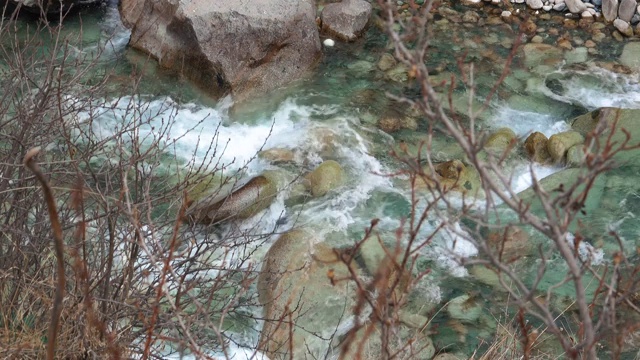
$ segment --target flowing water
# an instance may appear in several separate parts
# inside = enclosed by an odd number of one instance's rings
[[[324,57],[314,76],[266,98],[257,99],[237,110],[229,98],[215,102],[207,98],[174,74],[157,68],[144,56],[126,47],[129,32],[121,26],[116,8],[110,6],[82,18],[84,46],[76,51],[86,54],[100,53],[102,63],[115,71],[110,89],[118,97],[119,82],[126,82],[132,72],[144,75],[135,102],[144,103],[145,113],[152,120],[140,130],[144,136],[152,136],[168,116],[175,120],[164,140],[184,163],[206,161],[211,154],[197,144],[213,139],[225,150],[216,158],[229,172],[240,171],[247,178],[272,170],[278,170],[293,178],[314,168],[324,160],[333,159],[341,164],[346,174],[345,185],[325,196],[300,205],[288,206],[286,200],[291,189],[285,188],[271,206],[241,226],[260,232],[277,227],[282,231],[301,224],[310,227],[333,246],[345,246],[359,239],[372,218],[381,218],[380,229],[392,231],[410,211],[407,180],[384,176],[395,172],[403,166],[388,153],[401,142],[412,145],[426,136],[427,123],[419,121],[416,130],[402,130],[390,135],[378,130],[376,122],[380,114],[395,106],[385,98],[385,91],[415,96],[417,89],[405,82],[389,80],[375,65],[382,54],[388,51],[386,38],[373,25],[362,41],[324,49]],[[569,128],[567,121],[573,116],[601,106],[640,108],[640,87],[637,76],[619,74],[591,64],[580,67],[561,64],[542,75],[525,67],[521,58],[515,58],[511,74],[501,86],[481,124],[485,130],[508,127],[522,137],[533,131],[540,131],[548,136]],[[512,44],[514,34],[487,27],[481,30],[460,27],[455,31],[436,33],[430,62],[445,74],[457,72],[456,58],[466,51],[467,59],[475,58],[479,97],[484,96],[499,76],[502,64],[483,57],[480,53],[488,47],[501,60],[509,53],[504,44]],[[481,293],[479,301],[497,317],[501,309],[491,309],[490,290],[474,281],[451,257],[451,251],[463,256],[474,256],[477,252],[473,246],[445,234],[435,239],[433,246],[424,250],[424,257],[433,270],[421,299],[428,303],[441,304],[458,295],[469,292]],[[592,216],[603,226],[615,225],[626,239],[637,239],[638,229],[633,222],[640,204],[637,190],[623,185],[630,171],[622,168],[613,175],[618,181],[608,187],[609,210]],[[433,339],[438,346],[469,355],[484,340],[489,341],[495,330],[495,317],[484,316],[479,324],[470,325],[463,336],[445,326],[447,318],[441,315],[435,318],[442,323]],[[517,159],[513,166],[515,190],[523,190],[531,184],[530,169],[541,178],[558,171],[558,167],[530,165],[523,159]],[[106,136],[115,130],[125,112],[107,98],[106,110],[99,116],[96,130]],[[294,165],[275,165],[256,157],[256,152],[273,148],[294,150]],[[65,22],[65,29],[71,32],[78,30],[79,19]],[[266,245],[254,253],[254,260],[258,263],[267,250]],[[436,139],[444,150],[451,143],[445,139]],[[464,99],[464,88],[457,88],[455,96]],[[431,219],[425,231],[437,226],[436,219]],[[619,54],[619,45],[612,45],[611,55]],[[255,341],[257,334],[249,334],[248,339]],[[597,60],[607,60],[607,56],[599,56]]]

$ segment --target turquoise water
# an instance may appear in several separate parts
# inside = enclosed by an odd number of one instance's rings
[[[82,40],[76,44],[77,56],[101,54],[97,74],[109,73],[111,77],[103,95],[109,111],[97,117],[96,132],[107,137],[127,114],[126,108],[119,108],[114,99],[121,96],[145,104],[150,121],[141,128],[142,133],[152,137],[167,119],[172,119],[171,130],[166,140],[173,152],[167,156],[163,176],[173,168],[176,156],[182,165],[209,161],[210,152],[194,146],[202,139],[219,139],[225,149],[216,160],[247,178],[274,170],[290,181],[312,169],[325,159],[337,160],[344,168],[347,180],[344,186],[324,197],[290,207],[286,201],[292,189],[285,187],[270,208],[237,226],[260,234],[275,228],[281,231],[303,224],[332,246],[345,247],[360,239],[372,218],[379,218],[382,233],[392,232],[411,211],[407,178],[386,176],[403,168],[403,164],[388,153],[402,143],[416,151],[418,143],[426,138],[427,120],[418,116],[414,127],[386,134],[376,124],[380,114],[396,110],[398,105],[387,99],[385,92],[415,97],[420,93],[415,84],[408,81],[394,81],[377,68],[379,56],[389,52],[386,37],[373,25],[359,42],[324,49],[324,57],[312,76],[289,87],[239,105],[229,99],[213,100],[200,93],[178,74],[158,68],[152,59],[126,46],[128,32],[121,27],[115,7],[105,8],[65,21],[63,31],[76,36],[82,23]],[[640,85],[635,77],[614,73],[591,63],[583,66],[559,64],[542,73],[540,68],[528,69],[522,57],[515,57],[510,74],[499,89],[480,125],[483,130],[508,126],[521,137],[534,130],[550,135],[569,128],[566,121],[577,115],[601,106],[640,108]],[[437,348],[468,356],[491,340],[508,299],[505,294],[469,275],[469,270],[458,266],[450,253],[474,257],[478,252],[469,242],[437,236],[432,246],[422,249],[420,268],[434,268],[417,298],[438,309],[457,296],[471,293],[485,314],[474,323],[453,324],[444,310],[435,316],[433,340]],[[515,35],[501,27],[470,28],[450,25],[434,25],[434,44],[428,62],[438,72],[433,75],[444,80],[459,73],[459,57],[466,53],[461,63],[474,63],[477,79],[478,101],[485,96],[501,73],[504,59],[509,53],[507,46]],[[617,247],[598,237],[609,227],[615,226],[631,252],[638,244],[638,228],[634,219],[640,208],[640,192],[631,179],[639,173],[635,166],[625,166],[611,172],[603,183],[601,199],[585,217],[587,238],[609,256]],[[285,165],[271,164],[254,156],[258,151],[271,148],[288,149],[294,152],[294,161]],[[515,188],[522,191],[530,185],[528,162],[518,155],[511,162]],[[611,61],[621,50],[621,44],[613,42],[601,48],[601,55],[590,55],[588,60]],[[564,274],[562,263],[554,257],[551,269],[541,285],[542,292]],[[456,151],[451,140],[436,133],[433,150],[455,157]],[[571,290],[565,287],[557,290],[558,311],[571,297]],[[537,266],[536,259],[527,259],[518,264],[527,278]],[[466,105],[465,87],[460,84],[454,90],[454,103]],[[237,337],[248,346],[257,340],[257,333],[246,330]],[[538,166],[533,168],[540,178],[557,171],[558,167]],[[258,263],[267,251],[267,245],[255,250],[251,259]],[[422,230],[426,234],[437,226],[437,219],[430,219]],[[132,80],[138,75],[143,77],[133,95],[130,91]],[[551,28],[558,25],[551,21],[539,21],[537,26]],[[568,30],[572,36],[582,36],[580,30]],[[545,240],[532,237],[532,242],[543,245]]]

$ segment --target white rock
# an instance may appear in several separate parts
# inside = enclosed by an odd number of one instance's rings
[[[557,4],[553,6],[553,9],[560,12],[565,10],[566,9],[566,5],[563,1],[562,3],[555,3]]]
[[[553,7],[550,5],[544,5],[543,8],[544,11],[551,11]]]
[[[587,6],[580,0],[565,0],[565,4],[566,4],[570,12],[577,14],[582,12],[586,10]]]
[[[633,36],[633,29],[628,22],[625,21],[621,19],[615,19],[613,23],[614,26],[619,32],[628,37]]]
[[[495,5],[500,4],[501,2],[501,0],[491,0],[491,3]]]
[[[335,45],[335,41],[331,39],[328,38],[323,41],[324,46],[329,47],[333,47]]]
[[[587,10],[587,11],[582,12],[581,17],[584,18],[592,18],[593,16],[593,14]]]
[[[513,14],[509,11],[506,11],[506,10],[501,13],[501,17],[506,18],[510,17]]]
[[[521,4],[525,2],[525,0],[515,0],[515,3],[517,3]]]
[[[535,9],[539,9],[543,7],[543,3],[542,0],[526,0],[526,4],[531,8],[535,10]]]
[[[591,8],[586,10],[591,13],[594,17],[595,16],[599,17],[599,13],[594,9]]]

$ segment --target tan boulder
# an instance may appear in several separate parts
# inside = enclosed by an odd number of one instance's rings
[[[333,282],[332,279],[346,278],[349,274],[349,270],[337,257],[337,252],[325,244],[317,243],[310,232],[298,229],[282,234],[271,247],[265,256],[257,284],[260,302],[264,307],[263,312],[266,320],[262,330],[258,346],[259,350],[264,352],[272,359],[303,358],[307,350],[318,351],[317,346],[324,346],[318,342],[311,343],[307,340],[314,336],[305,329],[324,329],[335,328],[343,319],[344,309],[350,309],[354,304],[353,297],[355,293],[348,281]],[[293,354],[288,353],[293,349]]]
[[[258,157],[272,163],[279,163],[292,162],[294,159],[294,153],[292,150],[283,148],[273,148],[271,149],[264,150],[258,153]]]
[[[333,160],[327,160],[322,163],[314,170],[305,176],[310,191],[314,198],[323,196],[330,191],[342,185],[344,178],[344,172],[339,163]]]
[[[500,156],[506,151],[510,150],[514,147],[517,142],[517,136],[514,131],[508,128],[500,128],[494,132],[489,135],[485,144],[484,148],[491,153]]]
[[[554,163],[560,163],[566,161],[566,154],[569,148],[575,145],[584,143],[584,138],[579,132],[573,131],[565,131],[551,136],[547,144],[547,149]]]
[[[446,191],[452,191],[461,193],[475,197],[482,193],[480,178],[476,170],[472,167],[467,167],[459,160],[452,160],[434,165],[435,174],[427,165],[423,167],[424,176],[419,178],[416,184],[417,188],[426,188],[434,189],[437,183]]]
[[[544,164],[550,161],[550,155],[547,149],[548,138],[543,134],[539,132],[535,132],[529,135],[525,141],[524,146],[525,151],[530,160],[540,164]]]
[[[503,229],[490,231],[487,235],[486,238],[487,243],[496,256],[500,256],[504,261],[508,261],[518,257],[530,255],[534,248],[530,241],[528,233],[521,228],[516,226],[508,226]]]
[[[276,197],[278,190],[278,180],[276,172],[267,172],[264,174],[253,178],[243,186],[233,191],[229,194],[221,193],[215,193],[205,197],[195,202],[187,209],[186,218],[190,223],[195,223],[208,225],[235,218],[244,219],[249,218],[270,205]]]

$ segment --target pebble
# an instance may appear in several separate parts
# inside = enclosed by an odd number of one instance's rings
[[[333,47],[335,45],[335,41],[331,39],[325,39],[323,42],[324,46],[329,47]]]
[[[585,47],[590,48],[594,48],[596,47],[596,43],[592,40],[588,40],[584,43]]]
[[[539,35],[535,35],[531,40],[532,43],[541,43],[545,40]]]
[[[502,12],[501,15],[502,18],[508,18],[513,14],[509,11],[506,10]]]

